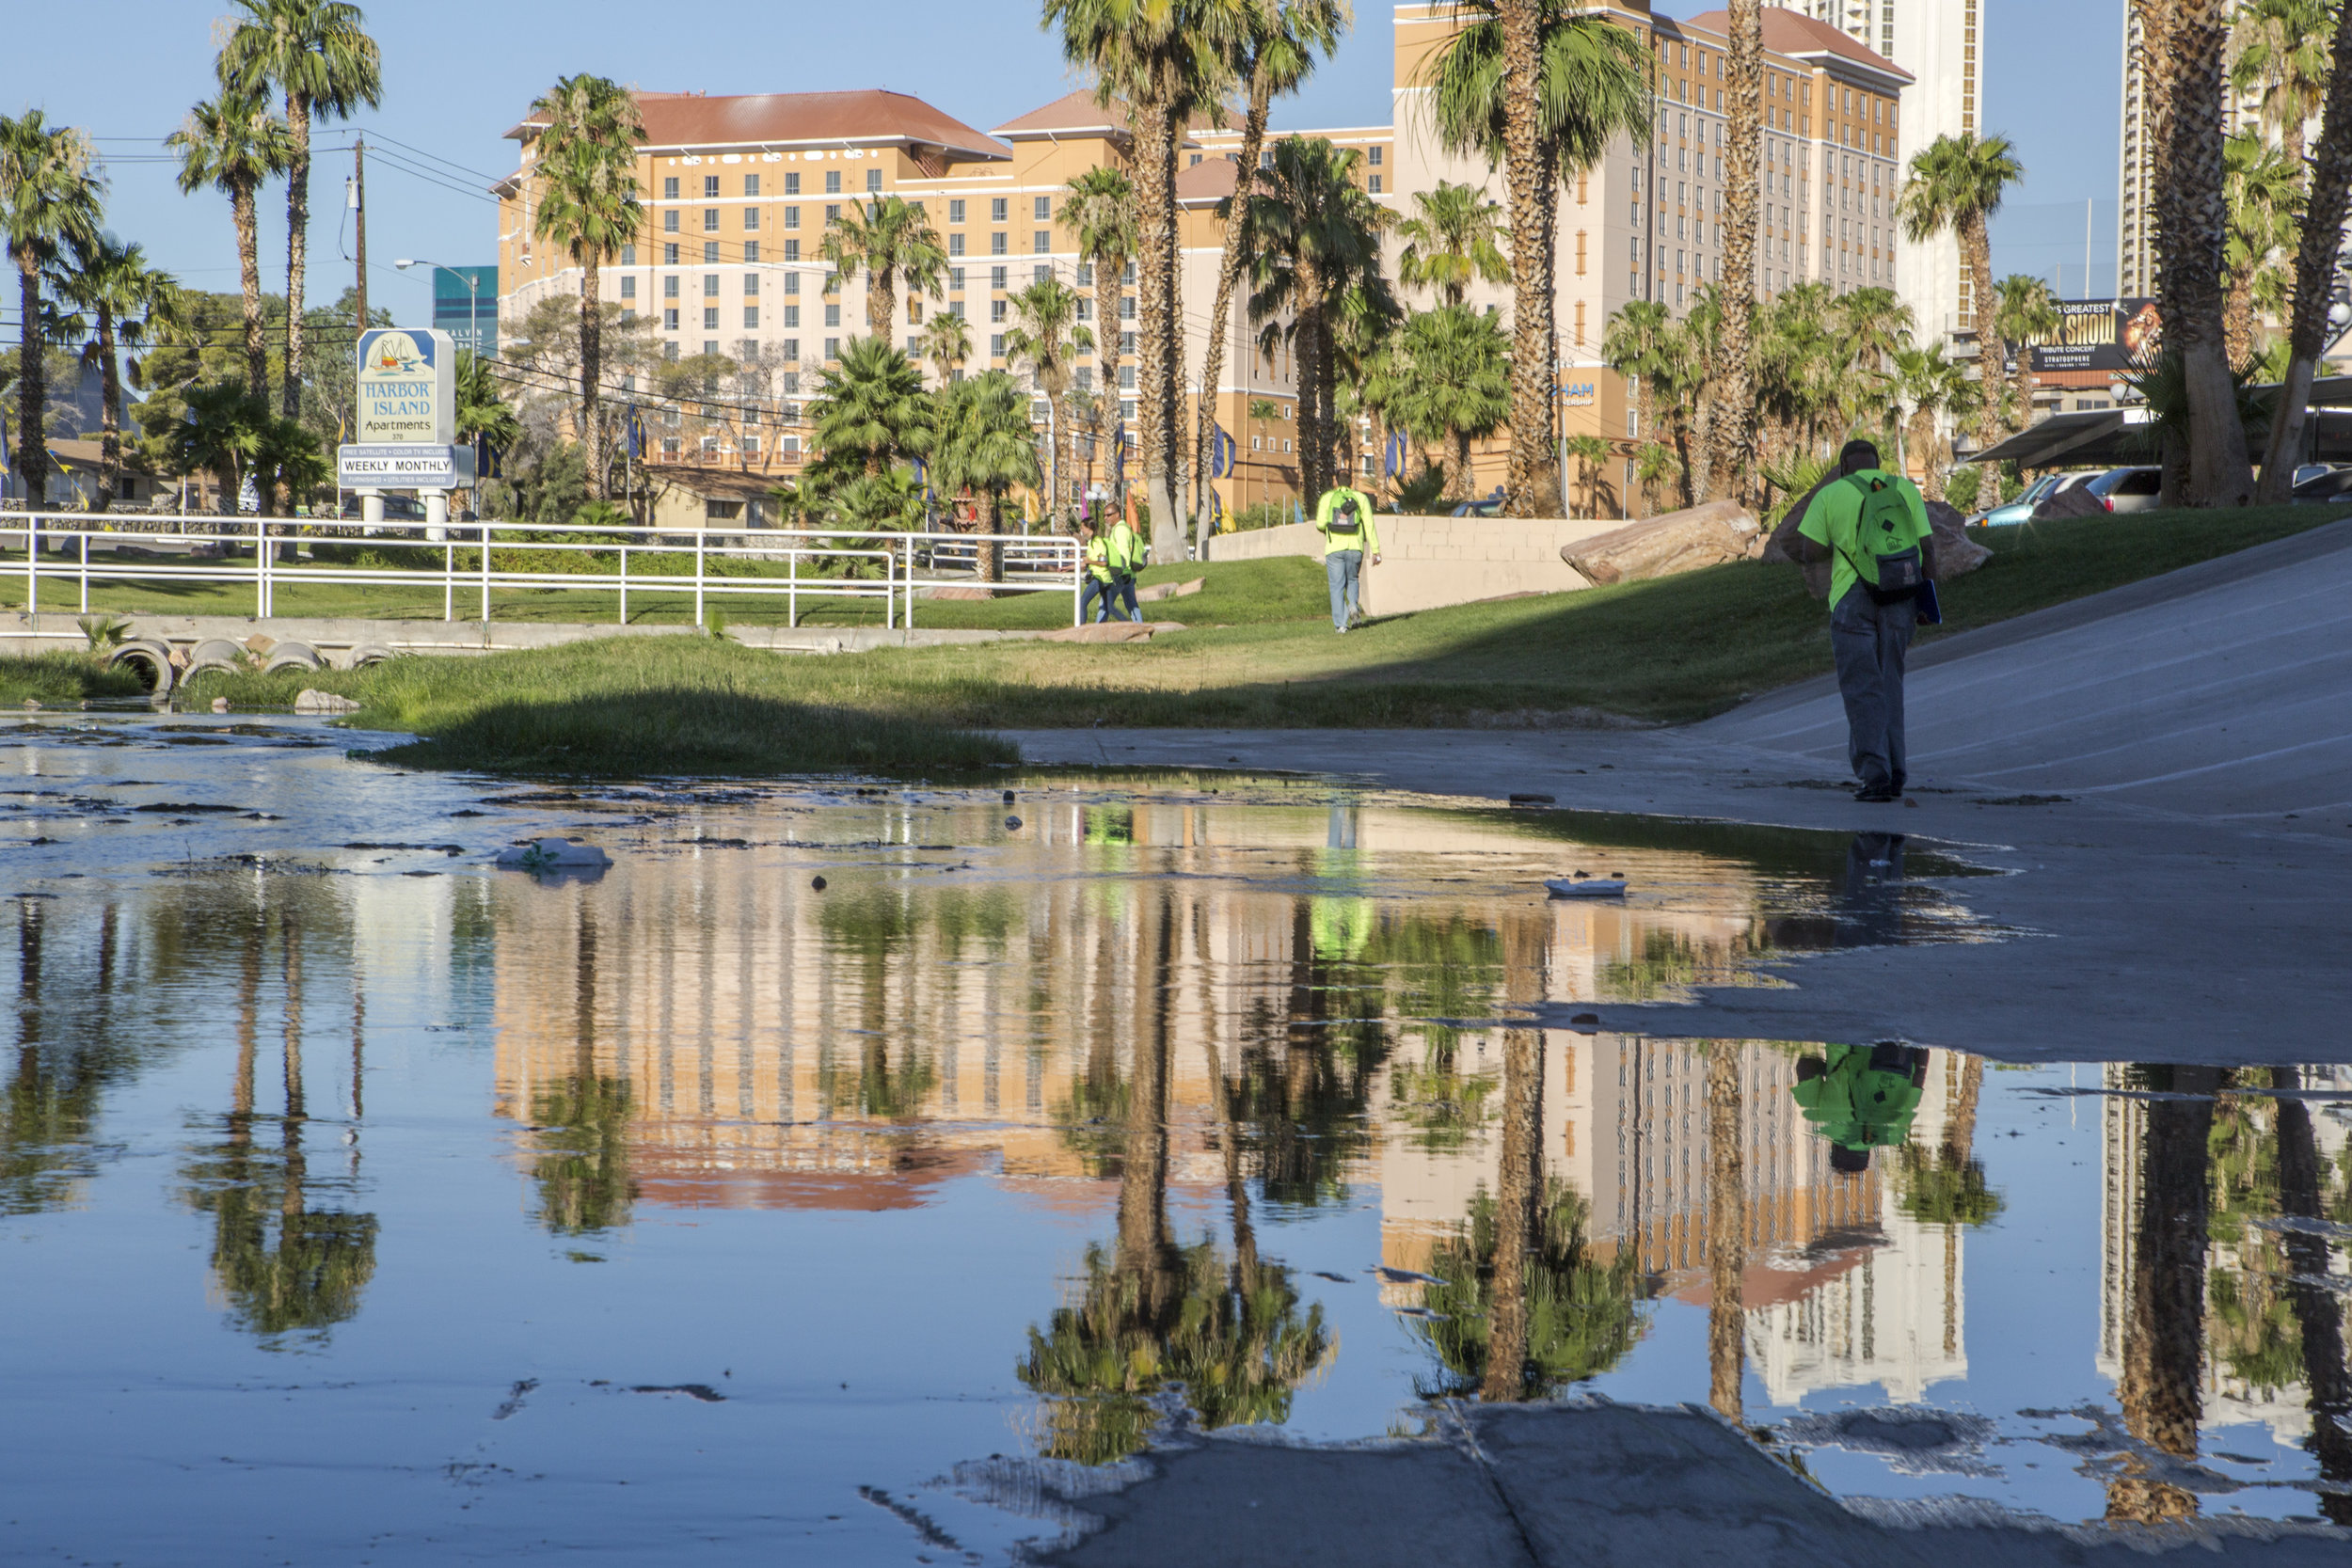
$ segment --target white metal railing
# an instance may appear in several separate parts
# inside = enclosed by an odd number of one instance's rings
[[[88,612],[91,583],[251,583],[256,617],[273,617],[280,584],[442,589],[444,621],[453,621],[459,590],[477,596],[481,621],[492,621],[499,589],[618,594],[618,622],[627,625],[630,593],[692,594],[694,625],[702,625],[712,595],[785,600],[787,626],[797,626],[802,598],[881,599],[885,628],[914,627],[915,596],[925,589],[984,586],[998,592],[1070,594],[1073,626],[1079,619],[1083,581],[1080,544],[1073,537],[928,531],[877,534],[847,530],[643,529],[580,525],[544,527],[493,519],[449,523],[433,539],[422,525],[234,515],[0,512],[0,553],[21,553],[25,610],[38,612],[41,581],[74,580],[79,612]],[[281,549],[326,543],[360,545],[388,556],[405,554],[414,566],[273,559]],[[559,570],[512,563],[522,551],[611,561],[617,569]],[[692,572],[644,570],[644,557],[691,554]],[[1003,570],[984,582],[978,575],[980,555],[993,546]],[[879,564],[880,577],[833,575],[860,562]],[[508,567],[495,564],[500,551],[510,551]],[[752,570],[721,571],[728,562]]]

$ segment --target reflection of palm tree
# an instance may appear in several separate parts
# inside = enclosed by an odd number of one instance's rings
[[[2200,1386],[2209,1197],[2208,1146],[2219,1073],[2211,1068],[2160,1067],[2144,1069],[2153,1087],[2190,1097],[2146,1101],[2138,1200],[2129,1275],[2118,1398],[2127,1428],[2141,1444],[2177,1460],[2194,1459],[2201,1404]],[[2187,1517],[2198,1512],[2196,1495],[2148,1474],[2145,1465],[2135,1458],[2109,1486],[2107,1518],[2144,1522]]]
[[[1747,1232],[1741,1053],[1727,1042],[1716,1041],[1708,1050],[1706,1089],[1708,1119],[1708,1254],[1710,1270],[1709,1348],[1711,1405],[1727,1419],[1739,1420],[1743,1406],[1741,1383],[1744,1343],[1743,1279]]]
[[[2341,1485],[2352,1481],[2352,1371],[2347,1370],[2341,1302],[2321,1283],[2330,1273],[2329,1245],[2323,1236],[2301,1230],[2288,1230],[2280,1237],[2293,1280],[2289,1291],[2299,1333],[2302,1364],[2312,1422],[2310,1445],[2318,1459],[2321,1480]],[[2322,1164],[2307,1105],[2284,1093],[2277,1102],[2280,1212],[2285,1216],[2318,1220],[2323,1214],[2321,1196]],[[2319,1506],[2326,1516],[2338,1526],[2352,1526],[2352,1496],[2337,1491],[2322,1494]],[[2274,1069],[2274,1085],[2286,1092],[2299,1087],[2293,1069]]]

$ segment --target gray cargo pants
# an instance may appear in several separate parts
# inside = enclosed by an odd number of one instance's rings
[[[1865,787],[1888,786],[1899,791],[1906,782],[1903,685],[1906,655],[1915,630],[1917,609],[1910,599],[1880,606],[1866,589],[1858,585],[1849,591],[1832,612],[1831,633],[1838,684],[1850,727],[1849,756],[1853,773]]]

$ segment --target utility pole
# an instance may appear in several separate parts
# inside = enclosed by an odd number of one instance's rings
[[[364,136],[354,136],[355,170],[352,203],[356,213],[356,295],[357,299],[355,353],[358,334],[364,334],[368,327],[367,245],[364,198]]]

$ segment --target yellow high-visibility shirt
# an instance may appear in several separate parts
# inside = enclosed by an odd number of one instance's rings
[[[1324,536],[1324,555],[1328,556],[1336,551],[1359,550],[1373,554],[1379,553],[1379,545],[1373,503],[1365,493],[1344,486],[1335,486],[1324,494],[1317,504],[1314,525]],[[1339,521],[1339,507],[1347,499],[1355,503],[1357,528],[1352,531],[1334,527]]]

